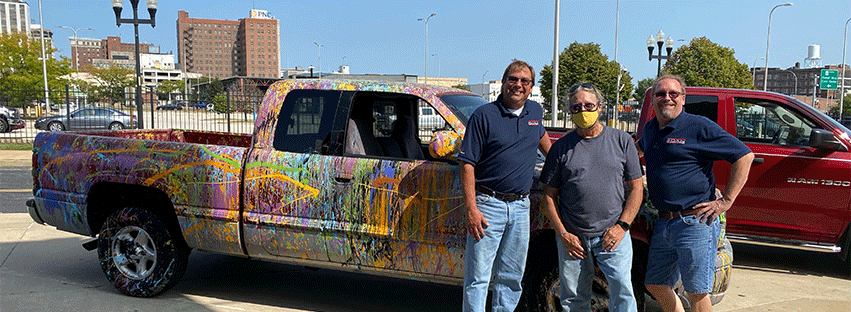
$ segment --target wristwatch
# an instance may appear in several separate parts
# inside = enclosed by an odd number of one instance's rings
[[[622,227],[624,231],[628,231],[630,229],[631,225],[621,220],[619,220],[615,223],[618,225]]]

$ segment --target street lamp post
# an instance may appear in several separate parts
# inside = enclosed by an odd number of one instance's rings
[[[767,36],[766,53],[765,58],[765,69],[764,82],[763,91],[767,91],[768,70],[769,50],[770,34],[771,20],[773,12],[776,8],[783,6],[791,6],[792,4],[790,1],[789,3],[779,4],[773,7],[769,15],[768,27]]]
[[[845,69],[846,68],[845,61],[846,52],[847,34],[848,23],[851,22],[851,17],[845,22],[843,41],[843,48],[842,75],[840,81],[840,99],[839,116],[839,120],[841,123],[843,113],[844,97],[845,93],[844,91]]]
[[[316,42],[314,42],[318,49],[318,78],[321,79],[321,47],[323,47],[323,45],[319,44]]]
[[[137,129],[143,129],[142,102],[141,79],[139,37],[138,24],[150,24],[152,28],[155,27],[155,17],[157,9],[157,0],[146,0],[147,8],[150,18],[148,19],[139,19],[137,7],[138,7],[139,0],[130,0],[133,12],[133,19],[122,19],[121,14],[123,7],[123,0],[112,0],[113,9],[115,14],[117,27],[124,23],[132,23],[134,26],[135,42],[136,91],[137,125]]]
[[[763,59],[765,57],[759,56],[761,57],[756,58],[753,63],[751,71],[752,71],[752,82],[755,87],[755,64],[759,59]]]
[[[56,26],[60,28],[65,28],[71,30],[74,34],[73,39],[74,43],[71,47],[74,60],[75,75],[78,75],[78,67],[79,57],[77,53],[77,44],[78,46],[77,38],[77,34],[79,30],[95,30],[92,28],[75,28],[77,29],[67,26]]]
[[[440,62],[440,58],[438,54],[436,53],[434,53],[430,55],[437,58],[438,68],[438,77],[441,77]]]
[[[485,97],[488,93],[488,91],[490,90],[486,89],[485,80],[485,75],[490,71],[488,70],[487,70],[483,73],[482,78],[482,86],[483,90],[482,96]]]
[[[428,78],[427,71],[428,65],[427,67],[428,51],[428,22],[430,18],[436,15],[436,13],[432,13],[432,14],[425,18],[420,18],[416,20],[419,21],[424,21],[425,25],[425,55],[424,60],[425,64],[424,73],[424,83],[428,84],[427,80]]]
[[[673,40],[670,36],[666,41],[665,36],[662,30],[660,30],[655,37],[655,42],[653,36],[650,36],[646,42],[649,55],[649,59],[651,62],[654,58],[658,60],[657,71],[657,77],[659,77],[661,73],[661,59],[669,59],[673,46]],[[655,57],[653,54],[654,46],[654,41],[658,48],[658,53]],[[666,50],[666,55],[662,57],[662,47],[664,43]]]
[[[797,94],[798,80],[797,75],[791,70],[786,69],[782,71],[786,71],[791,72],[795,80],[795,88],[791,95],[793,95]]]

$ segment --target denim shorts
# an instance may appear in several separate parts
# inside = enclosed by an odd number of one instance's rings
[[[685,291],[694,294],[710,293],[712,289],[715,267],[718,240],[721,228],[719,218],[715,218],[710,225],[700,222],[699,217],[693,215],[689,216],[683,216],[670,220],[663,218],[657,218],[654,225],[649,251],[647,271],[645,283],[651,285],[666,285],[673,288],[681,276]]]

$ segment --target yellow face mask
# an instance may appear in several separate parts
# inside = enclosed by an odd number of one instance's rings
[[[599,116],[598,111],[583,111],[576,113],[574,113],[570,116],[578,128],[586,129],[592,127],[597,121]]]

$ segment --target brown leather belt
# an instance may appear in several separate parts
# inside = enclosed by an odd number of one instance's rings
[[[664,218],[670,220],[681,217],[695,214],[696,210],[694,209],[683,209],[685,210],[673,211],[665,211],[659,212],[659,217]]]
[[[511,202],[525,198],[530,193],[526,192],[525,194],[507,193],[503,193],[492,190],[484,186],[476,185],[476,191],[493,197],[505,202]]]

